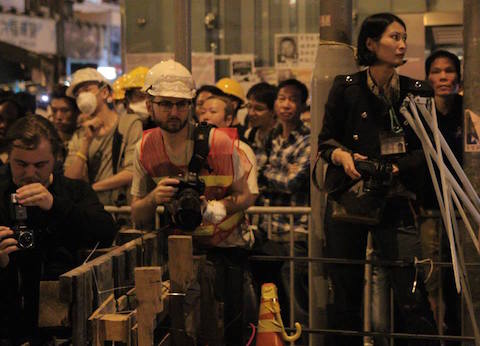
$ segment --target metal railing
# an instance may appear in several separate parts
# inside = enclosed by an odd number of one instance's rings
[[[287,331],[294,330],[295,312],[294,300],[295,294],[295,269],[294,262],[301,262],[331,264],[339,264],[362,265],[367,268],[372,265],[383,266],[404,266],[415,265],[414,260],[398,260],[362,259],[350,259],[319,257],[311,257],[309,252],[307,257],[295,256],[295,236],[294,217],[297,215],[307,215],[308,221],[308,231],[298,233],[303,233],[308,237],[311,226],[311,207],[278,206],[278,207],[266,206],[255,206],[247,209],[246,213],[250,221],[256,215],[263,215],[267,221],[267,237],[271,240],[272,232],[272,215],[279,214],[288,215],[290,224],[289,247],[289,256],[261,256],[259,255],[251,256],[250,260],[259,261],[290,261],[289,272],[290,281],[289,286],[289,302],[290,322]],[[458,340],[459,341],[473,341],[474,337],[460,336],[432,335],[422,335],[403,333],[394,333],[391,327],[389,332],[377,332],[368,330],[370,322],[366,321],[367,325],[364,325],[367,329],[363,331],[352,331],[323,329],[303,328],[304,332],[314,334],[332,334],[370,337],[377,336],[384,336],[388,337],[392,340],[397,338],[402,339],[432,339],[448,341]],[[130,214],[131,210],[130,206],[114,207],[116,206],[105,206],[105,210],[114,216]],[[160,229],[160,216],[164,211],[164,207],[157,207],[156,213],[155,224],[156,229]],[[434,265],[441,267],[452,267],[452,262],[433,262]],[[480,263],[465,263],[465,267],[474,266],[479,266]],[[370,285],[371,276],[368,275],[366,285]],[[365,307],[365,313],[369,307]],[[310,302],[312,298],[309,293]],[[370,318],[367,313],[365,317]],[[390,323],[392,327],[393,319]]]

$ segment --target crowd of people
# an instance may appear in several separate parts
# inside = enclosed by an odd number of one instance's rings
[[[251,87],[246,94],[239,83],[228,77],[197,89],[190,71],[176,61],[167,60],[148,68],[140,65],[111,84],[96,69],[86,68],[74,72],[69,86],[57,86],[50,96],[50,120],[35,114],[35,110],[18,96],[7,93],[0,95],[0,204],[0,306],[13,313],[2,317],[0,339],[16,344],[26,340],[41,340],[36,327],[39,281],[56,278],[79,263],[77,253],[80,248],[112,245],[118,226],[101,205],[131,205],[131,224],[142,229],[153,229],[157,206],[164,205],[167,211],[163,224],[169,232],[180,231],[192,235],[196,254],[205,254],[212,270],[204,273],[211,289],[201,298],[211,302],[202,321],[207,338],[203,343],[235,345],[244,345],[248,322],[254,321],[259,313],[242,302],[255,306],[259,284],[273,281],[278,287],[284,321],[288,324],[290,291],[289,261],[248,262],[250,254],[290,256],[290,233],[294,231],[294,256],[308,256],[308,215],[294,215],[293,222],[286,215],[258,216],[248,223],[244,211],[251,206],[308,206],[310,202],[310,128],[301,115],[308,110],[308,88],[295,78],[282,81],[276,86],[261,82]],[[360,72],[335,78],[325,109],[325,119],[319,138],[318,154],[328,163],[325,186],[329,193],[325,221],[327,255],[334,258],[364,259],[367,233],[372,232],[376,258],[391,260],[429,257],[438,261],[442,228],[431,186],[420,179],[421,173],[428,179],[421,145],[398,110],[406,94],[430,94],[435,97],[440,129],[457,157],[462,157],[462,98],[457,94],[461,78],[459,58],[446,51],[435,52],[426,60],[426,76],[431,86],[397,74],[395,68],[403,64],[406,50],[406,25],[392,13],[371,15],[363,22],[358,39],[358,63],[366,68]],[[397,314],[396,327],[409,333],[437,334],[437,324],[446,324],[450,333],[459,335],[458,300],[450,280],[439,281],[437,269],[425,287],[421,280],[412,294],[415,269],[409,266],[378,268],[373,280],[378,292],[373,322],[376,331],[388,331],[384,294],[393,288]],[[367,225],[337,216],[336,207],[347,190],[363,178],[356,163],[369,160],[389,163],[390,181],[379,188],[383,205],[378,223]],[[333,290],[333,307],[329,312],[329,327],[345,330],[361,330],[363,271],[356,266],[334,264],[327,267]],[[296,320],[308,326],[308,267],[304,261],[295,264],[294,315]],[[361,343],[361,337],[332,336],[332,345],[355,345]],[[19,233],[30,231],[35,241],[30,247],[20,243]],[[447,303],[445,316],[437,314],[437,305]],[[439,344],[433,341],[408,341],[409,345]],[[224,334],[217,329],[219,316],[223,316]],[[388,337],[376,337],[376,344],[388,344]],[[442,284],[449,296],[440,297],[438,292]]]

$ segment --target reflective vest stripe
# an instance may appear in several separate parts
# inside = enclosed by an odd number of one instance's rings
[[[194,230],[193,235],[198,236],[210,236],[214,234],[216,229],[219,231],[228,231],[234,228],[244,220],[244,214],[242,210],[228,217],[220,223],[216,225],[211,224],[202,226],[202,225],[198,227]]]

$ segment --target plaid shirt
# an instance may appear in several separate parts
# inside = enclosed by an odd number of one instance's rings
[[[300,121],[297,128],[291,132],[288,138],[284,139],[282,136],[282,126],[280,125],[274,129],[271,151],[259,182],[264,188],[264,192],[263,197],[269,200],[268,206],[308,206],[310,202],[309,196],[310,156],[310,130]],[[289,241],[290,221],[288,215],[272,215],[272,239],[279,241]],[[299,230],[304,232],[308,230],[308,219],[307,215],[296,215],[294,218],[294,230]],[[262,222],[262,227],[266,232],[267,228],[267,217]],[[296,239],[305,237],[299,234],[295,234]]]
[[[260,137],[260,132],[255,128],[250,128],[245,132],[245,136],[247,140],[247,142],[250,146],[254,152],[256,157],[257,163],[257,169],[260,175],[262,173],[265,166],[268,160],[267,145],[267,141],[269,140],[271,133],[274,129],[272,128],[270,132],[262,140]]]

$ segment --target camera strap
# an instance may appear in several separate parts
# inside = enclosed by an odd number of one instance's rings
[[[206,165],[208,166],[207,162],[207,158],[210,150],[209,145],[209,135],[212,128],[215,128],[215,126],[204,122],[199,122],[194,128],[193,135],[194,143],[194,147],[193,154],[188,166],[189,172],[199,174],[200,170]]]

